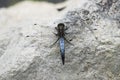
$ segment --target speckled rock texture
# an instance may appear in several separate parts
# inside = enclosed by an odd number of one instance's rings
[[[53,4],[45,2],[37,2],[25,1],[15,5],[8,8],[1,8],[0,11],[0,80],[120,80],[120,0],[69,0],[65,2],[58,4]],[[52,47],[50,47],[52,43],[54,43],[58,38],[52,33],[57,31],[53,28],[55,28],[58,23],[63,23],[70,28],[66,31],[70,34],[66,34],[66,38],[75,45],[73,46],[65,42],[65,65],[62,65],[62,63],[59,49],[59,45],[58,43]]]

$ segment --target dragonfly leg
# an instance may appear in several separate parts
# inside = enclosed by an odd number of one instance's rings
[[[56,27],[55,28],[58,32],[58,28]]]
[[[65,32],[65,34],[69,34],[71,33]]]
[[[66,26],[65,30],[68,30],[69,27]]]
[[[50,46],[50,47],[54,46],[56,44],[59,39],[59,38]]]
[[[54,35],[58,36],[58,34],[53,32]]]
[[[65,41],[70,44],[74,46],[75,45],[70,42],[64,37]]]

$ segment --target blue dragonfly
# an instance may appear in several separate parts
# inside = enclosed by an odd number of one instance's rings
[[[57,25],[58,26],[54,28],[57,30],[57,35],[55,32],[54,34],[59,37],[58,38],[53,44],[53,45],[57,43],[58,39],[59,41],[60,49],[62,62],[64,66],[65,58],[65,42],[66,40],[69,44],[74,45],[68,41],[65,37],[65,34],[67,34],[65,31],[69,28],[65,26],[64,23],[60,23]],[[51,46],[52,46],[52,45],[51,44]]]

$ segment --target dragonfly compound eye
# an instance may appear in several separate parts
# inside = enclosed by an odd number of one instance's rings
[[[58,24],[59,28],[60,26],[64,27],[65,26],[64,23],[60,23]]]

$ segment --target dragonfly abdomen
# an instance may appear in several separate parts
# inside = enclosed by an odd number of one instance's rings
[[[61,54],[62,62],[64,65],[65,55],[65,47],[64,38],[62,36],[59,41],[60,43],[60,50]]]

